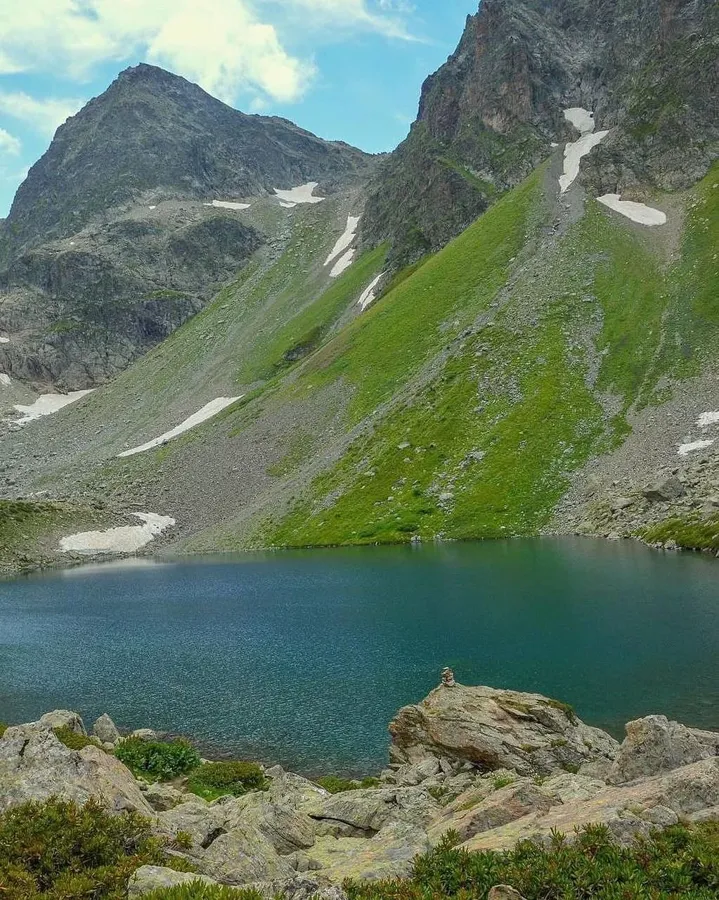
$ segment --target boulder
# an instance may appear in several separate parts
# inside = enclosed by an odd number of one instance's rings
[[[555,806],[545,813],[532,813],[507,825],[477,834],[462,845],[469,850],[509,850],[520,840],[530,839],[550,842],[553,830],[562,833],[571,839],[575,829],[588,824],[605,824],[620,843],[628,843],[638,835],[647,834],[656,826],[652,820],[659,818],[668,822],[674,813],[678,819],[687,818],[693,820],[719,805],[719,757],[713,757],[666,773],[629,784],[605,787],[589,799],[572,801]]]
[[[652,715],[626,723],[626,736],[608,776],[608,783],[620,784],[674,770],[678,768],[719,754],[719,733],[692,729],[659,715]]]
[[[54,796],[82,804],[93,798],[110,811],[134,810],[149,817],[153,817],[153,811],[144,798],[136,781],[128,769],[117,759],[95,746],[88,746],[79,751],[71,750],[59,741],[50,726],[38,723],[9,727],[0,741],[0,812],[28,801],[44,801]]]
[[[228,804],[228,813],[226,821],[227,830],[231,830],[236,821],[256,828],[272,845],[280,856],[311,848],[315,841],[315,821],[307,815],[291,808],[287,805],[267,802],[261,793],[247,795],[233,804]],[[237,811],[236,819],[232,812],[233,805]]]
[[[496,885],[490,889],[487,896],[487,900],[524,900],[521,894],[514,888],[508,885]]]
[[[533,813],[542,814],[561,802],[545,793],[542,789],[529,780],[523,780],[496,790],[477,802],[470,795],[471,791],[461,795],[446,807],[442,816],[429,830],[429,839],[433,846],[439,843],[446,832],[452,830],[458,832],[461,840],[465,841],[479,833],[502,826]]]
[[[437,814],[441,808],[435,799],[422,787],[383,787],[348,791],[332,795],[308,809],[309,815],[319,823],[336,824],[340,827],[339,833],[369,836],[379,831],[390,821],[399,821],[418,826],[426,826]]]
[[[541,786],[541,791],[562,803],[566,803],[580,800],[587,800],[594,796],[606,787],[605,781],[578,774],[562,773],[545,780]]]
[[[402,766],[394,775],[394,782],[400,786],[415,786],[430,778],[436,777],[439,774],[445,774],[441,772],[440,761],[434,757],[429,757],[419,763]]]
[[[683,483],[676,476],[672,476],[650,485],[643,489],[642,493],[645,498],[651,502],[666,502],[681,498],[685,493],[685,489]]]
[[[328,885],[323,878],[301,875],[285,880],[250,883],[244,887],[257,891],[265,900],[276,900],[279,896],[285,900],[347,900],[347,896],[340,887],[333,885]]]
[[[284,804],[298,810],[302,810],[313,807],[317,802],[330,797],[329,792],[304,777],[284,771],[279,765],[265,771],[266,776],[271,779],[270,785],[266,795],[271,802]]]
[[[45,714],[39,720],[40,724],[44,725],[52,729],[66,727],[75,733],[81,735],[87,735],[82,718],[78,713],[67,710],[56,710]]]
[[[222,806],[212,805],[198,797],[189,794],[186,800],[170,809],[161,812],[157,815],[158,829],[162,834],[174,839],[179,832],[189,834],[192,840],[192,847],[190,851],[193,855],[208,847],[216,837],[226,832],[226,814]]]
[[[145,741],[152,742],[162,739],[160,733],[148,728],[140,728],[131,732],[130,737],[138,738]]]
[[[162,783],[154,783],[145,787],[141,786],[146,800],[152,807],[155,811],[167,811],[172,809],[181,803],[188,801],[188,795],[168,784]]]
[[[157,890],[189,885],[199,881],[208,885],[217,885],[216,881],[206,876],[193,873],[180,872],[165,867],[145,865],[141,867],[134,872],[129,881],[127,897],[131,900]]]
[[[499,690],[484,686],[470,687],[457,685],[436,687],[420,704],[402,708],[390,725],[392,744],[390,752],[393,762],[417,764],[431,757],[465,761],[485,771],[506,768],[523,775],[547,775],[575,768],[588,761],[614,759],[620,745],[609,735],[578,720],[570,707],[538,694]]]
[[[258,829],[248,825],[242,825],[215,838],[205,851],[194,859],[201,872],[223,883],[237,885],[243,885],[254,882],[291,879],[295,873],[289,861],[279,856],[273,846]]]
[[[92,732],[95,737],[103,743],[115,744],[122,738],[113,721],[106,712],[96,720],[93,726]]]
[[[392,878],[405,878],[411,875],[414,857],[431,849],[426,832],[417,826],[404,822],[391,822],[370,840],[359,840],[355,838],[342,838],[338,841],[332,838],[320,838],[311,854],[320,860],[325,867],[321,870],[321,876],[336,884],[342,884],[345,879],[363,879],[374,880]]]

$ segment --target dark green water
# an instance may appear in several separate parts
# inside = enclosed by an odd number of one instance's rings
[[[208,744],[308,771],[370,772],[386,763],[388,722],[399,706],[420,700],[437,682],[442,665],[454,666],[459,681],[538,691],[571,702],[584,719],[618,733],[626,720],[657,711],[696,726],[719,728],[719,562],[701,556],[657,554],[635,544],[580,540],[529,540],[410,549],[405,547],[299,552],[150,565],[140,568],[94,568],[0,582],[0,721],[27,721],[56,706],[77,709],[90,721],[106,709],[122,727],[148,726],[184,732]]]

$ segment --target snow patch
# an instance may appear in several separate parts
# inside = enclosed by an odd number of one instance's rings
[[[296,205],[305,203],[314,204],[322,202],[324,198],[313,196],[313,193],[318,184],[317,182],[308,182],[308,183],[289,190],[274,189],[275,194],[279,199],[283,208],[291,208]]]
[[[208,403],[195,413],[184,420],[181,424],[146,443],[118,454],[119,457],[128,457],[157,447],[167,442],[213,417],[230,405],[240,399],[241,397],[220,397]]]
[[[716,442],[712,439],[708,440],[700,440],[680,445],[678,449],[678,455],[685,456],[695,451],[707,448]]]
[[[142,525],[117,527],[102,531],[92,531],[74,534],[60,540],[60,548],[62,552],[94,553],[117,552],[135,552],[143,547],[168,528],[176,524],[175,519],[151,513],[135,513],[134,516],[142,521]]]
[[[0,337],[0,344],[3,344],[10,343],[10,339],[6,337]]]
[[[8,387],[11,385],[11,380],[9,375],[3,373],[0,373],[0,385]]]
[[[368,286],[359,298],[357,306],[360,306],[361,311],[363,311],[370,306],[372,302],[376,299],[376,289],[380,281],[383,277],[385,273],[383,272],[378,275]]]
[[[148,208],[151,210],[153,210],[157,208],[156,205],[150,205]]]
[[[359,217],[348,216],[346,229],[342,235],[337,241],[334,247],[328,256],[324,264],[326,266],[348,247],[353,242],[360,219]]]
[[[214,200],[210,203],[205,203],[202,205],[218,208],[224,208],[234,210],[244,210],[250,208],[251,204],[234,201]]]
[[[595,127],[594,114],[592,112],[580,107],[572,107],[564,110],[564,118],[568,121],[582,134],[593,132]]]
[[[719,424],[719,411],[710,411],[702,414],[697,421],[698,426],[704,428],[715,424]]]
[[[606,130],[594,133],[589,132],[582,135],[577,141],[566,144],[564,152],[564,172],[559,179],[561,193],[565,193],[578,176],[581,159],[585,156],[608,135],[610,131]]]
[[[330,272],[330,277],[335,278],[342,274],[345,270],[349,268],[352,263],[356,251],[353,249],[349,249],[344,255],[339,258]]]
[[[33,404],[27,405],[15,404],[14,409],[24,415],[15,421],[15,424],[22,425],[45,416],[50,415],[90,394],[93,389],[72,392],[65,394],[48,394],[42,395],[35,400]]]
[[[642,203],[631,201],[622,201],[619,194],[606,194],[597,198],[599,202],[637,223],[649,226],[664,225],[667,220],[666,214],[660,210],[648,206]]]

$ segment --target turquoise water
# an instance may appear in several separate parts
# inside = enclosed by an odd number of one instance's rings
[[[569,701],[584,719],[619,733],[625,720],[658,711],[696,726],[719,729],[719,561],[698,556],[657,554],[639,545],[585,540],[525,540],[415,548],[401,547],[299,552],[186,561],[132,568],[94,567],[0,582],[0,722],[27,721],[56,706],[79,710],[88,721],[107,710],[120,726],[168,729],[186,733],[213,747],[283,764],[308,773],[335,771],[357,774],[379,770],[387,761],[387,724],[399,706],[420,700],[438,681],[440,667],[451,664],[462,682],[538,691]]]

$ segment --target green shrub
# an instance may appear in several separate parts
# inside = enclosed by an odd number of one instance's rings
[[[76,733],[69,726],[61,726],[52,730],[61,742],[67,747],[73,750],[80,750],[87,746],[95,746],[102,749],[101,744],[97,739],[81,734]]]
[[[451,835],[432,851],[416,859],[412,879],[349,883],[345,885],[350,900],[442,900],[446,898],[485,900],[491,887],[498,884],[510,884],[527,900],[676,900],[716,900],[719,890],[719,822],[690,827],[677,825],[626,847],[616,845],[605,825],[588,826],[577,833],[575,842],[568,843],[563,836],[555,834],[547,847],[528,841],[520,842],[514,850],[502,853],[489,851],[469,852],[453,845],[456,835]]]
[[[378,779],[373,777],[366,777],[360,780],[356,780],[346,779],[338,776],[328,775],[318,779],[317,783],[331,794],[339,793],[354,790],[377,787],[380,783]]]
[[[2,737],[9,726],[7,724],[1,723],[0,724],[0,738],[3,738]]]
[[[515,777],[509,773],[505,775],[499,775],[494,778],[492,782],[494,789],[497,790],[512,784],[515,782]]]
[[[188,790],[206,799],[213,799],[219,796],[228,795],[240,796],[249,791],[266,789],[267,783],[262,769],[257,763],[238,761],[221,761],[204,764],[193,773],[188,782]]]
[[[41,897],[63,900],[78,898],[121,900],[126,896],[127,880],[134,870],[145,864],[168,865],[161,845],[151,834],[151,824],[136,814],[110,815],[92,800],[81,807],[69,802],[51,800],[45,803],[28,803],[0,814],[0,897],[10,900],[34,900]]]
[[[200,766],[200,756],[188,741],[182,739],[170,742],[146,741],[136,737],[129,737],[118,744],[115,749],[115,754],[136,776],[163,781],[187,774]]]
[[[200,881],[197,881],[188,885],[159,889],[143,896],[143,900],[265,900],[262,894],[252,888],[234,888],[217,885],[208,885]]]

